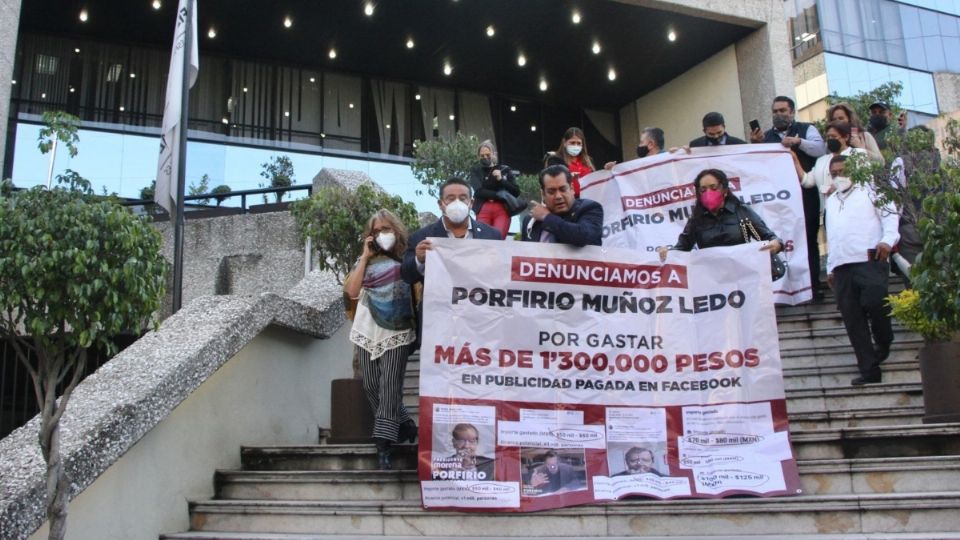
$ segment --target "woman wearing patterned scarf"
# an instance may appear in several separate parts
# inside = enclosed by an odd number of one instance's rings
[[[407,230],[397,217],[388,210],[380,209],[370,218],[366,228],[362,255],[345,282],[345,291],[352,298],[359,300],[350,335],[362,368],[364,389],[375,417],[373,438],[377,445],[379,468],[386,471],[392,468],[391,455],[392,445],[397,442],[414,441],[417,435],[417,427],[402,402],[402,390],[406,364],[416,338],[416,323],[411,286],[403,281],[400,274],[401,261],[408,242]]]

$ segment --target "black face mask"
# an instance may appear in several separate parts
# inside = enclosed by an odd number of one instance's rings
[[[879,131],[884,129],[888,126],[889,122],[888,118],[885,113],[881,115],[875,115],[870,117],[869,122],[871,126],[875,131]]]
[[[841,142],[836,139],[828,139],[826,142],[826,146],[829,152],[836,153],[840,151],[841,147]]]
[[[724,135],[719,135],[721,136],[714,137],[707,135],[705,135],[706,141],[708,145],[720,145]]]
[[[649,153],[649,148],[646,146],[641,145],[637,147],[637,153],[638,157],[642,158],[647,156]]]
[[[480,158],[480,163],[481,167],[486,168],[491,168],[493,164],[493,160],[489,158]]]

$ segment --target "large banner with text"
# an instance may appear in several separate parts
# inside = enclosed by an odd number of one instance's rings
[[[426,261],[423,336],[420,361],[420,421],[419,472],[423,507],[523,512],[614,500],[633,494],[662,498],[798,494],[799,478],[789,442],[782,371],[767,254],[750,245],[676,253],[663,265],[654,253],[625,249],[475,240],[434,239]]]
[[[600,170],[581,179],[582,197],[600,202],[604,208],[603,245],[653,252],[659,246],[668,246],[675,243],[691,215],[696,199],[693,182],[698,173],[705,169],[720,169],[728,176],[731,191],[744,203],[750,206],[784,242],[785,251],[781,254],[787,265],[787,275],[773,284],[776,303],[794,304],[810,300],[812,296],[807,253],[805,225],[800,186],[789,150],[778,144],[749,144],[740,145],[694,148],[689,152],[664,153],[619,164],[610,171]]]

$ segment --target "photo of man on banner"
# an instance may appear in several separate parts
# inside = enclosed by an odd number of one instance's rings
[[[531,497],[586,490],[585,456],[583,449],[536,449],[528,448],[521,450],[521,463],[528,464],[525,469],[523,488],[523,495]]]
[[[482,426],[478,427],[470,423],[459,423],[451,427],[444,424],[434,424],[433,433],[440,437],[449,432],[450,436],[448,442],[452,453],[442,454],[437,451],[447,448],[442,444],[435,444],[432,462],[432,476],[434,480],[468,480],[491,481],[495,480],[495,459],[486,456],[479,452],[481,441],[493,441],[493,429],[489,426]],[[481,428],[485,434],[481,440]],[[491,451],[494,446],[490,444]]]

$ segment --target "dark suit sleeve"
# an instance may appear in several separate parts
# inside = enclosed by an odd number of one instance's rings
[[[479,229],[476,230],[473,236],[475,239],[488,240],[503,240],[500,231],[490,226],[478,221],[474,221],[474,226]]]
[[[534,241],[529,235],[529,231],[528,226],[532,217],[528,214],[522,219],[520,231],[521,235],[521,241]]]
[[[696,244],[695,231],[695,224],[694,219],[688,219],[688,220],[684,229],[679,236],[672,249],[682,251],[691,251]]]
[[[690,141],[688,145],[692,148],[695,147],[702,147],[706,145],[706,142],[705,137],[699,137],[695,139]]]
[[[553,214],[547,215],[543,222],[543,228],[554,235],[557,243],[567,244],[581,247],[587,245],[602,245],[602,237],[603,207],[594,201],[585,201],[578,211],[577,221],[567,221]]]
[[[404,281],[412,285],[423,280],[423,276],[418,269],[415,250],[418,243],[426,237],[427,228],[425,227],[416,231],[410,236],[408,245],[403,257],[401,268],[401,275]]]

